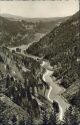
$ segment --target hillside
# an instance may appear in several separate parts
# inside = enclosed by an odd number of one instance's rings
[[[78,32],[79,30],[78,25],[79,27],[79,20],[78,22],[79,18],[79,13],[78,13],[72,17],[63,23],[61,23],[61,25],[54,28],[53,31],[52,31],[41,39],[38,43],[34,43],[28,50],[29,53],[34,54],[40,56],[40,55],[44,56],[49,55],[49,54],[46,54],[48,53],[52,54],[50,53],[51,51],[49,50],[49,52],[47,50],[48,49],[51,47],[52,48],[51,50],[53,49],[52,53],[54,53],[54,55],[58,55],[56,54],[60,52],[61,52],[62,48],[63,47],[64,50],[66,45],[66,50],[68,45],[66,44],[70,44],[74,41],[73,40],[75,41],[75,38],[73,37],[77,37],[79,36]],[[37,52],[35,49],[34,51],[35,47],[38,47]],[[61,45],[59,44],[63,45],[64,46],[59,46]],[[59,50],[57,49],[58,47],[59,49]],[[32,52],[31,50],[32,48]],[[55,54],[54,52],[55,50]],[[71,39],[72,38],[74,39]],[[57,53],[56,52],[57,50]]]
[[[6,15],[1,15],[0,18],[0,45],[13,46],[21,46],[19,45],[27,44],[31,42],[40,40],[40,38],[41,38],[47,33],[51,31],[56,25],[57,24],[65,20],[64,18],[48,19],[49,20],[44,19],[40,20],[42,19],[27,19],[19,17],[12,16]]]
[[[79,69],[80,63],[79,64],[80,54],[80,50],[79,27],[79,14],[80,12],[77,13],[71,17],[66,21],[60,24],[60,26],[55,27],[51,32],[42,38],[39,42],[35,43],[34,43],[28,48],[27,52],[33,55],[39,56],[49,60],[52,66],[60,64],[62,68],[58,71],[54,74],[56,74],[58,78],[63,78],[61,84],[65,87],[67,88],[68,87],[79,77],[80,77]],[[38,49],[35,49],[36,48]]]

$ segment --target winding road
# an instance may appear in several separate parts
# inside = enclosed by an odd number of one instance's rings
[[[54,79],[51,78],[53,77],[51,77],[54,71],[53,71],[51,66],[50,65],[48,61],[48,63],[44,61],[43,62],[41,65],[44,69],[45,68],[46,71],[43,75],[43,80],[50,85],[50,87],[49,91],[47,95],[48,100],[49,100],[52,104],[53,100],[57,102],[58,103],[60,112],[59,111],[58,117],[59,115],[59,120],[62,121],[64,116],[64,114],[67,108],[68,110],[69,107],[69,103],[68,105],[67,100],[66,102],[64,98],[61,97],[63,96],[59,95],[65,91],[66,90],[62,87],[60,87],[57,83],[60,81],[56,81],[54,76]]]
[[[53,73],[54,72],[53,67],[51,67],[49,62],[45,61],[42,61],[41,67],[44,68],[45,68],[46,71],[45,72],[43,75],[43,81],[44,81],[50,85],[50,88],[47,95],[48,100],[52,103],[53,103],[53,100],[57,102],[59,106],[59,111],[60,109],[58,116],[60,121],[63,121],[64,114],[69,107],[70,106],[68,102],[61,96],[61,92],[62,93],[66,90],[64,88],[58,85],[59,81],[60,80],[56,80],[55,76],[54,79],[51,77]],[[41,58],[31,55],[28,54],[27,56],[28,56],[37,60],[38,58],[40,61]],[[23,52],[24,48],[23,50],[24,47],[21,48],[22,50],[21,54],[24,54],[25,55]],[[14,49],[17,47],[13,48],[10,48],[10,50]],[[26,47],[28,48],[31,44],[30,44]]]

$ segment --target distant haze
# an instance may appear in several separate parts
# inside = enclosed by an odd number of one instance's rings
[[[3,13],[10,14],[18,16],[21,16],[29,18],[43,18],[58,17],[63,17],[72,15],[78,11],[79,9],[79,0],[56,0],[52,1],[0,1],[0,11],[1,15]]]

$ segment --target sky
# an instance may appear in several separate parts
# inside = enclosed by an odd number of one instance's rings
[[[75,13],[79,10],[79,0],[55,0],[53,1],[0,1],[0,13],[3,13],[15,15],[29,18],[39,18],[37,17],[42,18],[57,17],[61,17],[73,15]]]

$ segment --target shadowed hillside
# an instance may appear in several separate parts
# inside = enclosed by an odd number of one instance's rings
[[[43,56],[48,56],[48,55],[53,57],[54,56],[55,56],[61,52],[66,51],[68,48],[68,46],[72,47],[70,46],[76,43],[74,43],[75,39],[78,39],[79,33],[79,13],[78,13],[63,23],[61,23],[61,25],[57,27],[54,28],[53,31],[52,31],[44,37],[37,43],[35,43],[26,51],[28,52],[35,55],[41,56],[45,57]],[[35,49],[36,47],[37,49],[37,50]]]

